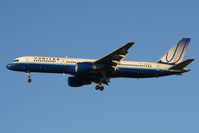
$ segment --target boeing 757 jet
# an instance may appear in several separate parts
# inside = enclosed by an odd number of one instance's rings
[[[7,67],[9,70],[25,72],[27,74],[28,82],[31,83],[30,72],[53,73],[68,74],[73,75],[68,78],[68,85],[72,87],[78,87],[91,84],[93,82],[97,84],[95,89],[103,91],[104,89],[103,84],[108,85],[111,78],[118,78],[122,77],[127,78],[148,78],[165,76],[172,75],[180,75],[191,70],[185,67],[190,64],[194,59],[188,59],[184,61],[183,60],[185,54],[188,46],[191,39],[189,38],[183,38],[178,42],[166,53],[158,60],[154,62],[145,62],[125,61],[122,60],[127,57],[128,52],[129,48],[136,42],[129,42],[121,47],[103,57],[99,59],[90,59],[68,58],[49,57],[33,56],[26,56],[17,58],[7,65]]]

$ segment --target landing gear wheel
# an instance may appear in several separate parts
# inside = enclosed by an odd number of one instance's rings
[[[98,85],[97,84],[95,88],[96,90],[100,89],[100,86]]]
[[[103,91],[104,89],[104,87],[102,85],[100,88],[100,91]]]
[[[28,83],[29,83],[33,80],[30,79],[28,79]]]
[[[25,72],[26,75],[27,73],[28,83],[30,83],[32,81],[30,77],[30,72]]]
[[[96,85],[95,89],[98,90],[103,91],[104,89],[104,87],[99,85]]]

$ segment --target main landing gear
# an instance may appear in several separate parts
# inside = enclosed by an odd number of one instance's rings
[[[95,89],[98,90],[98,88],[101,92],[102,91],[104,90],[104,87],[99,85],[96,85]]]
[[[30,77],[30,72],[25,73],[27,74],[28,82],[29,83],[31,83],[32,79]]]

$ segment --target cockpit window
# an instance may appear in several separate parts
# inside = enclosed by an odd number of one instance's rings
[[[19,62],[19,60],[17,59],[15,60],[11,61],[13,62]]]

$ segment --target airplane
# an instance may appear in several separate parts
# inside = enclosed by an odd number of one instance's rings
[[[176,43],[173,47],[158,60],[154,62],[145,62],[125,61],[122,60],[127,57],[128,52],[129,48],[136,42],[129,42],[121,47],[103,57],[99,59],[90,59],[68,58],[52,57],[30,56],[26,56],[17,58],[7,65],[8,70],[26,72],[29,84],[33,80],[29,77],[31,72],[52,73],[69,74],[74,76],[68,77],[68,85],[71,87],[78,87],[91,84],[92,82],[97,84],[95,88],[97,90],[104,91],[103,83],[108,86],[111,78],[121,78],[119,77],[128,78],[146,78],[159,77],[171,75],[180,75],[191,70],[185,67],[190,64],[195,59],[188,59],[184,61],[183,60],[185,54],[191,38],[183,38]]]

